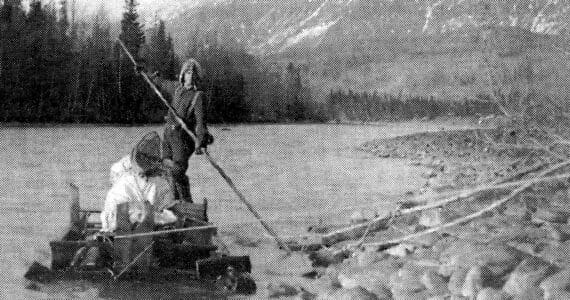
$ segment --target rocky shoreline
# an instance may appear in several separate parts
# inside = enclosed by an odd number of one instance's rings
[[[314,268],[311,285],[301,288],[282,284],[268,287],[270,296],[303,299],[473,299],[483,300],[494,299],[516,300],[530,299],[570,299],[570,211],[567,179],[537,184],[516,194],[507,202],[468,221],[449,227],[443,225],[483,209],[514,192],[512,188],[485,191],[447,205],[395,218],[384,230],[370,233],[358,251],[340,251],[347,243],[340,243],[312,253]],[[493,138],[497,133],[490,130],[477,129],[426,133],[368,142],[359,148],[382,158],[405,158],[412,164],[425,166],[430,170],[424,174],[426,182],[420,190],[411,192],[409,203],[402,203],[401,208],[438,201],[441,194],[452,194],[479,186],[506,183],[547,175],[544,171],[555,162],[546,160],[542,149],[526,149],[501,145]],[[391,246],[379,248],[376,242],[428,231],[438,229]],[[357,223],[364,220],[353,219]]]

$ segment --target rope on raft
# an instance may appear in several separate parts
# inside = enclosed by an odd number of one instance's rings
[[[140,233],[114,236],[114,239],[127,239],[143,237],[163,235],[174,233],[186,232],[193,231],[198,231],[217,228],[217,226],[212,225],[208,225],[206,226],[198,226],[183,228],[165,230]]]
[[[113,277],[114,280],[116,280],[121,276],[137,262],[142,256],[145,253],[152,248],[152,247],[155,243],[155,241],[153,241],[139,253],[128,265],[123,268],[123,269],[118,275],[114,276]]]

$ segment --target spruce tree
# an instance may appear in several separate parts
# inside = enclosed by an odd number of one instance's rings
[[[59,24],[60,34],[64,37],[66,33],[69,26],[69,22],[67,14],[67,0],[60,0],[60,5],[58,17],[59,17],[58,24]]]
[[[125,0],[125,11],[123,14],[123,18],[121,21],[121,32],[119,38],[121,39],[133,56],[137,59],[139,58],[139,52],[142,46],[145,42],[145,38],[143,29],[143,25],[140,24],[138,20],[139,16],[136,8],[138,4],[135,0]]]
[[[165,23],[161,20],[157,20],[154,27],[150,28],[147,32],[148,39],[142,55],[148,72],[152,72],[156,71],[160,72],[162,78],[172,80],[176,80],[176,76],[178,71],[178,59],[174,53],[172,39],[166,34]],[[164,115],[167,111],[164,105],[156,97],[153,92],[149,90],[149,93],[142,104],[143,114],[146,120],[155,122],[162,121]],[[166,98],[169,96],[165,94]]]
[[[148,94],[144,83],[134,72],[133,66],[127,55],[122,54],[119,63],[119,74],[120,95],[119,116],[122,116],[120,122],[132,123],[144,121],[141,109],[144,98]],[[139,16],[136,9],[137,5],[136,0],[125,0],[125,10],[121,24],[121,32],[119,37],[123,42],[136,61],[140,61],[140,50],[145,42],[145,38],[142,25],[138,21]]]
[[[0,6],[0,100],[0,121],[9,121],[19,118],[18,99],[21,95],[21,91],[20,66],[23,48],[21,43],[23,26],[25,15],[19,0],[6,0]]]
[[[149,42],[147,46],[147,50],[144,56],[148,67],[154,71],[158,71],[166,78],[173,79],[176,77],[178,66],[176,57],[174,53],[172,40],[169,34],[167,35],[164,21],[159,20],[156,26],[149,31]]]

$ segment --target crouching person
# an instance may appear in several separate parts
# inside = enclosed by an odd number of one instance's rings
[[[111,168],[113,184],[106,197],[104,206],[101,216],[102,225],[101,232],[106,233],[114,232],[114,239],[113,243],[115,258],[115,270],[143,271],[154,264],[152,254],[153,236],[127,237],[132,234],[151,232],[158,225],[176,224],[177,218],[173,212],[168,209],[173,201],[170,185],[165,177],[166,171],[160,154],[161,140],[156,132],[150,132],[135,147],[128,158],[123,158]]]
[[[106,197],[104,207],[101,214],[102,232],[113,232],[117,230],[134,230],[145,224],[152,226],[155,224],[162,225],[176,222],[176,216],[167,208],[174,203],[169,184],[165,177],[165,170],[160,154],[160,139],[156,132],[151,132],[142,139],[128,156],[123,158],[111,167],[111,174],[112,186]],[[127,221],[125,213],[128,217],[129,228],[125,228],[125,224],[120,223]]]

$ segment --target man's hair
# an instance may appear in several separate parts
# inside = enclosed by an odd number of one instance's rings
[[[195,59],[191,58],[188,58],[184,63],[179,74],[179,83],[184,84],[185,77],[184,75],[186,72],[191,71],[192,75],[192,80],[193,80],[192,84],[196,85],[202,79],[203,73],[202,67],[200,65]]]

